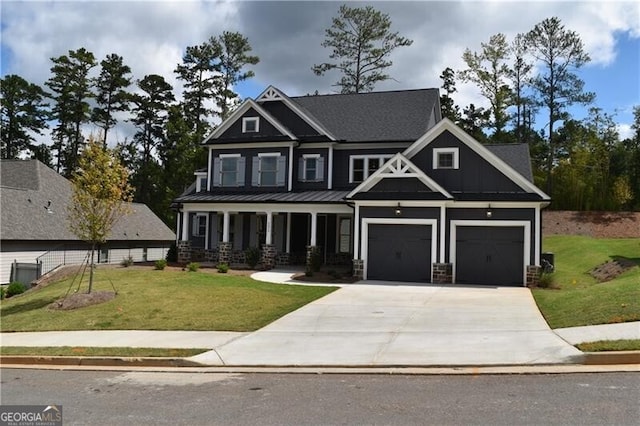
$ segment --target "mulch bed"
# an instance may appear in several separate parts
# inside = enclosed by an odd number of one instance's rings
[[[103,291],[96,291],[91,293],[75,293],[52,303],[48,307],[53,310],[71,310],[107,302],[115,298],[116,294],[115,292]]]
[[[304,273],[297,274],[291,278],[294,280],[304,282],[322,283],[331,284],[345,284],[354,283],[360,279],[354,277],[350,275],[342,275],[338,278],[325,272],[321,271],[319,272],[314,272],[312,276],[308,276]]]

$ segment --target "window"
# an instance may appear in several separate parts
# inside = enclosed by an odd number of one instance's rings
[[[392,155],[356,155],[350,157],[350,182],[353,183],[362,182],[382,166],[386,161],[392,157]]]
[[[220,176],[221,186],[236,186],[237,179],[238,165],[238,157],[221,157],[220,162]]]
[[[242,132],[245,133],[250,133],[259,132],[259,117],[244,117],[242,121]]]
[[[258,156],[253,158],[252,175],[252,185],[256,186],[268,187],[285,186],[286,158],[279,153],[260,153]]]
[[[338,236],[338,247],[340,253],[349,253],[351,248],[351,218],[347,217],[339,217]]]
[[[207,183],[208,179],[207,179],[206,175],[201,175],[197,177],[197,185],[196,192],[206,191],[207,189]]]
[[[433,169],[459,169],[459,158],[458,154],[459,152],[458,148],[434,148],[433,153]]]
[[[203,237],[206,235],[207,217],[205,214],[197,214],[193,216],[192,229],[192,236],[199,237]]]
[[[299,181],[308,182],[315,182],[323,180],[324,172],[324,161],[323,157],[319,154],[306,154],[299,160]]]

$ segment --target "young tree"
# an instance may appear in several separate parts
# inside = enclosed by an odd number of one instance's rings
[[[548,108],[548,143],[549,147],[546,167],[547,171],[546,191],[551,194],[553,185],[552,181],[553,177],[552,171],[556,155],[556,148],[554,138],[554,124],[561,119],[567,107],[575,103],[587,104],[593,101],[595,95],[584,91],[584,82],[573,72],[591,60],[584,50],[583,44],[578,34],[574,31],[566,30],[557,17],[552,17],[544,20],[535,26],[526,36],[529,53],[541,63],[541,73],[532,80],[532,87],[537,93],[544,107]]]
[[[70,176],[77,165],[79,152],[84,143],[81,131],[81,126],[90,120],[90,107],[88,100],[94,96],[92,89],[92,83],[88,76],[89,72],[96,64],[94,55],[83,47],[75,51],[69,51],[69,55],[63,55],[57,58],[50,58],[54,64],[51,70],[53,76],[45,83],[53,93],[54,106],[52,110],[53,118],[57,120],[58,124],[53,131],[55,141],[54,146],[58,151],[58,171],[63,167],[65,176]]]
[[[369,92],[373,90],[376,83],[392,78],[384,71],[393,64],[388,58],[397,47],[410,46],[414,41],[403,37],[397,32],[390,32],[391,21],[388,15],[376,10],[370,5],[363,8],[351,8],[343,4],[339,10],[339,16],[333,18],[331,28],[325,30],[326,37],[321,46],[333,49],[329,58],[335,61],[312,66],[313,72],[319,76],[323,75],[328,71],[336,69],[342,73],[342,78],[334,85],[341,88],[341,93],[354,93]]]
[[[488,43],[481,43],[481,52],[472,52],[467,48],[462,57],[468,68],[458,73],[463,82],[472,82],[479,88],[480,92],[490,103],[490,117],[486,126],[494,130],[492,140],[496,142],[505,142],[505,129],[509,119],[507,111],[511,101],[511,90],[508,84],[509,68],[507,64],[510,52],[508,43],[504,34],[499,33],[491,36]]]
[[[101,61],[101,71],[99,76],[96,80],[96,100],[97,106],[93,108],[92,117],[92,121],[98,125],[103,130],[102,139],[103,146],[107,148],[107,135],[110,128],[114,126],[117,122],[114,116],[115,113],[129,110],[129,104],[130,94],[125,90],[131,85],[131,77],[127,76],[132,73],[129,66],[123,64],[123,58],[115,54],[111,54]]]
[[[232,89],[236,84],[255,76],[253,70],[243,71],[243,68],[247,65],[256,65],[259,61],[259,57],[250,55],[252,49],[248,39],[238,32],[231,32],[225,31],[222,35],[218,37],[217,42],[220,46],[220,66],[221,78],[217,102],[222,120],[228,117],[231,104],[238,96]]]
[[[43,101],[47,95],[40,86],[28,82],[18,75],[8,75],[0,80],[1,112],[0,117],[1,159],[16,159],[22,150],[34,149],[32,143],[36,141],[32,133],[42,134],[43,129],[48,127],[47,121],[48,115],[47,104]]]
[[[90,271],[88,293],[92,292],[93,278],[94,253],[97,246],[106,242],[114,225],[121,217],[129,212],[129,207],[127,203],[131,201],[132,190],[128,183],[128,171],[119,161],[112,151],[104,148],[101,143],[91,136],[87,145],[78,160],[78,167],[74,170],[72,175],[73,191],[72,202],[69,207],[68,224],[70,229],[78,238],[91,244]]]

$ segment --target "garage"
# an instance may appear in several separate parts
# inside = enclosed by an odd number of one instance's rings
[[[368,224],[368,235],[367,278],[373,280],[380,280],[414,282],[431,282],[432,230],[432,225],[398,224]]]
[[[456,283],[490,285],[522,286],[524,278],[524,228],[519,226],[494,227],[490,226],[458,226],[456,230],[456,240],[455,279]]]

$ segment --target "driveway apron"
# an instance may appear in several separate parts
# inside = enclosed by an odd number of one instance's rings
[[[260,366],[399,366],[547,364],[576,362],[581,353],[550,330],[536,306],[529,289],[523,288],[479,286],[416,286],[376,282],[364,282],[346,286],[289,314],[259,330],[221,346],[214,352],[209,352],[190,358],[201,363],[219,363],[220,359],[227,365]]]

